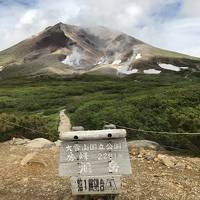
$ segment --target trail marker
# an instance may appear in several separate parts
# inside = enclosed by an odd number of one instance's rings
[[[85,195],[92,194],[90,195],[99,194],[119,194],[119,193],[121,189],[121,182],[120,177],[122,176],[93,176],[95,177],[88,176],[84,176],[82,177],[71,177],[72,194],[75,195]]]
[[[73,195],[103,194],[116,194],[120,193],[121,184],[120,177],[122,175],[131,175],[131,167],[126,139],[126,130],[122,129],[104,129],[106,130],[84,131],[75,131],[71,132],[61,133],[60,138],[62,141],[60,148],[59,176],[72,176],[71,179],[72,191]]]

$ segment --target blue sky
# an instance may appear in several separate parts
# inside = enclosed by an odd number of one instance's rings
[[[49,25],[53,25],[61,21],[66,23],[84,26],[91,26],[102,25],[125,32],[135,37],[158,47],[176,51],[200,57],[200,39],[199,35],[200,31],[200,0],[117,0],[49,0],[0,0],[0,33],[1,37],[0,50],[4,49],[18,42],[39,32]]]
[[[177,17],[177,16],[181,9],[182,4],[182,0],[176,1],[174,1],[169,3],[164,6],[161,6],[160,9],[156,10],[153,14],[154,18],[155,16],[157,20],[158,19],[165,21],[170,20]]]
[[[0,4],[7,5],[16,4],[20,4],[26,6],[31,6],[37,3],[37,0],[0,0]]]

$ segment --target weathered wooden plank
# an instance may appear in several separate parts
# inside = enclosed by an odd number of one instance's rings
[[[91,140],[97,140],[108,139],[121,138],[125,138],[126,136],[126,130],[122,129],[109,129],[105,130],[97,130],[83,131],[79,131],[65,132],[60,134],[60,139],[66,141],[64,140],[70,141]]]
[[[119,194],[121,190],[121,181],[120,177],[122,176],[87,176],[83,177],[71,177],[71,184],[72,194],[75,195],[86,195],[91,194],[89,195],[100,194]]]
[[[59,174],[62,176],[77,176],[84,175],[82,176],[93,175],[120,175],[122,174],[127,175],[131,174],[131,168],[127,145],[126,138],[120,138],[116,139],[91,141],[63,141],[60,150],[60,157]]]

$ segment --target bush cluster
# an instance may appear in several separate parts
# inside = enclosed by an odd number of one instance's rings
[[[85,129],[102,129],[105,121],[113,123],[117,125],[138,129],[175,132],[200,132],[200,80],[198,74],[184,75],[174,74],[151,75],[136,75],[126,78],[112,78],[93,76],[83,76],[72,78],[56,80],[55,79],[21,80],[9,80],[0,82],[0,140],[3,141],[15,136],[31,138],[40,137],[44,137],[53,140],[58,138],[57,128],[58,124],[58,116],[59,110],[65,108],[72,121],[73,125],[80,125],[85,127]],[[195,150],[200,149],[200,141],[199,136],[173,136],[162,134],[154,134],[128,130],[128,139],[149,139],[160,143],[167,146]],[[23,129],[4,122],[3,119],[24,126],[41,131],[41,134]]]

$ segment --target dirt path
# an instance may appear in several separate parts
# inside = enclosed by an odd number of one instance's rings
[[[61,110],[60,113],[60,121],[59,125],[58,130],[59,133],[64,132],[70,131],[71,129],[71,123],[69,117],[65,114],[65,110]]]

